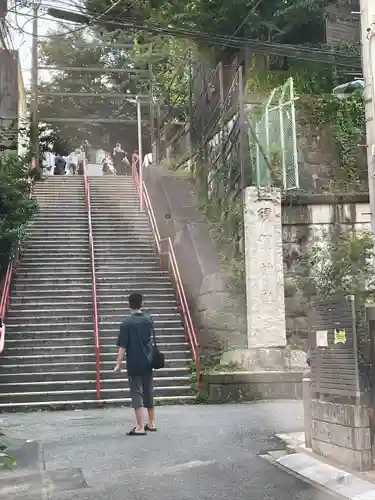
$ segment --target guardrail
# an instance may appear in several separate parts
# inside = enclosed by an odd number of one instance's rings
[[[201,371],[199,346],[195,330],[191,316],[178,265],[172,242],[170,238],[161,239],[156,219],[145,183],[142,183],[142,189],[140,189],[140,184],[137,166],[139,160],[137,158],[132,164],[132,175],[138,191],[138,197],[143,196],[143,205],[146,210],[154,237],[155,247],[160,259],[160,266],[163,270],[163,255],[167,256],[168,262],[168,271],[173,281],[175,291],[178,305],[180,309],[183,318],[185,333],[191,349],[196,369],[196,388],[199,393]],[[163,242],[166,242],[166,252],[164,252],[162,246]]]
[[[19,247],[17,247],[16,253],[11,259],[9,263],[3,283],[1,299],[0,306],[0,317],[3,322],[5,318],[9,302],[10,296],[10,289],[14,270],[18,261]],[[2,353],[4,349],[5,339],[5,328],[3,328],[0,333],[0,353]]]
[[[18,263],[21,243],[19,240],[16,245],[13,253],[10,259],[4,279],[2,284],[2,288],[0,304],[0,317],[3,323],[6,315],[9,303],[11,285],[14,272]],[[0,333],[0,354],[3,352],[5,343],[5,329],[4,327]],[[32,185],[30,182],[28,197],[31,198],[32,194]]]
[[[88,168],[87,160],[84,165],[84,181],[85,203],[88,216],[89,236],[90,255],[91,259],[92,277],[92,298],[93,316],[94,336],[96,363],[96,399],[100,401],[100,353],[99,330],[98,308],[97,304],[96,281],[95,263],[94,244],[92,230],[91,201],[90,203],[90,191],[87,168]]]

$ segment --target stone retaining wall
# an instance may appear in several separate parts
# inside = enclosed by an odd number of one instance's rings
[[[219,403],[248,401],[276,399],[302,399],[302,372],[246,372],[223,372],[204,374],[202,377],[202,393],[207,395],[210,402]]]
[[[363,405],[354,405],[335,403],[312,399],[311,404],[312,428],[312,448],[314,452],[318,454],[344,464],[350,468],[363,471],[372,469],[371,438],[371,434],[367,407]]]

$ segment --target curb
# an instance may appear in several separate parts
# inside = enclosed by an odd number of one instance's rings
[[[295,442],[291,442],[283,436],[276,436],[286,444],[286,449],[276,452],[271,451],[260,456],[265,460],[312,486],[341,500],[375,500],[375,484],[364,479],[350,472],[330,464],[317,457],[302,446]]]

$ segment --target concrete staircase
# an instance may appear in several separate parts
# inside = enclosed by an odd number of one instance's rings
[[[158,258],[155,253],[153,245],[153,237],[146,214],[139,212],[139,204],[136,189],[131,177],[90,177],[90,186],[92,218],[95,253],[98,301],[100,320],[101,362],[101,377],[102,381],[101,398],[109,402],[124,404],[129,404],[127,383],[123,374],[112,373],[117,349],[115,345],[121,320],[128,311],[127,297],[133,290],[144,293],[145,309],[153,315],[156,333],[160,348],[166,354],[166,368],[155,373],[155,397],[162,402],[174,402],[194,399],[189,382],[189,366],[191,359],[191,354],[185,339],[182,321],[176,302],[173,287],[168,273],[160,270]]]
[[[6,336],[5,351],[0,357],[0,411],[15,411],[21,409],[36,409],[68,407],[88,404],[95,400],[95,353],[93,337],[91,270],[88,235],[88,221],[84,203],[84,181],[82,177],[64,176],[50,177],[35,187],[35,193],[40,209],[31,226],[29,236],[25,242],[17,274],[14,280],[11,293],[10,307],[6,320]]]

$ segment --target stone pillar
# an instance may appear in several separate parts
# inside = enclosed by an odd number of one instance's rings
[[[244,194],[245,271],[246,276],[247,326],[247,349],[225,352],[222,358],[222,363],[236,363],[251,371],[298,371],[303,372],[306,367],[306,355],[301,351],[287,349],[286,344],[286,336],[282,237],[281,202],[280,189],[260,189],[253,187],[247,187]]]
[[[284,347],[286,343],[283,260],[281,208],[281,198],[279,189],[260,189],[253,187],[249,187],[245,190],[244,207],[245,256],[246,284],[247,312],[247,335],[249,348],[268,347]]]

